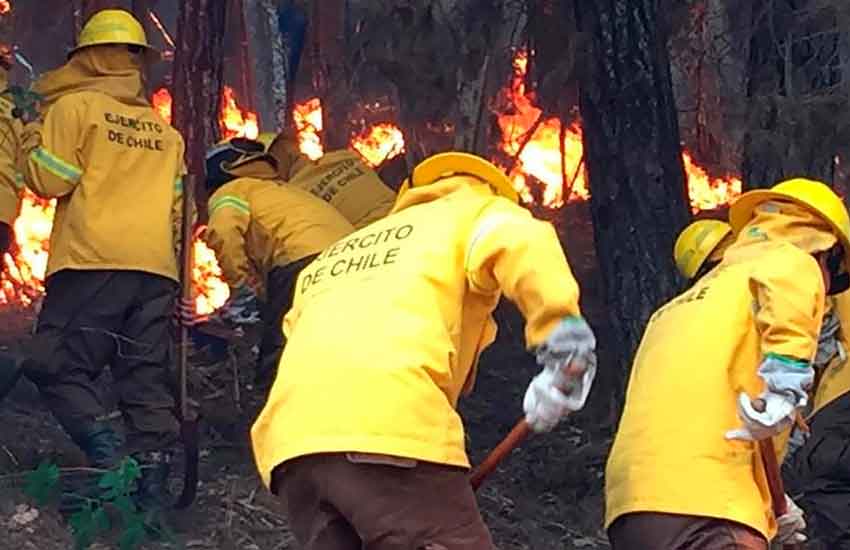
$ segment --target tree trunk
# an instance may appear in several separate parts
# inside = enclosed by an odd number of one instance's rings
[[[253,62],[255,94],[253,104],[257,112],[261,129],[268,131],[281,131],[285,126],[288,115],[287,103],[288,99],[286,84],[289,78],[285,60],[285,54],[278,25],[278,13],[274,2],[267,0],[245,0],[244,7],[249,42],[250,58]]]
[[[204,175],[205,153],[207,148],[218,141],[220,135],[219,113],[223,80],[223,39],[227,16],[227,3],[219,0],[185,0],[180,7],[173,75],[173,125],[183,136],[186,142],[186,161],[188,172],[200,176]],[[206,200],[205,193],[197,193],[199,209],[204,220]]]
[[[603,278],[611,332],[602,349],[609,350],[620,369],[601,369],[601,385],[609,389],[613,407],[621,402],[630,363],[649,317],[664,302],[677,293],[680,283],[671,253],[677,234],[690,219],[684,171],[680,154],[678,122],[673,95],[665,29],[659,28],[658,0],[600,0],[595,2],[576,2],[579,27],[589,35],[591,52],[582,69],[580,107],[584,125],[584,147],[591,191],[591,208],[598,259]]]
[[[838,148],[836,138],[839,130],[835,126],[836,117],[830,115],[830,105],[824,101],[822,92],[837,84],[840,78],[839,37],[834,19],[826,13],[813,9],[813,0],[756,0],[752,9],[752,30],[748,68],[748,91],[750,119],[744,145],[742,172],[744,190],[770,187],[781,180],[797,176],[811,177],[831,184],[834,176],[834,157]]]
[[[315,0],[313,4],[310,30],[313,55],[313,69],[314,87],[322,102],[323,124],[322,137],[326,152],[347,148],[350,137],[350,129],[348,121],[351,101],[349,79],[348,57],[346,47],[345,22],[346,4],[345,0]]]

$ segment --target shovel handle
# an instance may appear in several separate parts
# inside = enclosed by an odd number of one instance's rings
[[[531,429],[524,418],[518,422],[504,439],[491,451],[480,465],[474,469],[470,478],[470,483],[474,491],[477,490],[487,476],[491,474],[506,456],[531,434]]]
[[[773,440],[771,437],[758,441],[759,448],[771,498],[771,504],[773,513],[776,518],[785,515],[788,511],[785,495],[784,484],[781,475],[781,471],[777,459]],[[753,408],[761,413],[765,410],[765,402],[761,399],[757,399],[752,401]],[[801,546],[795,544],[783,544],[783,550],[795,550]]]

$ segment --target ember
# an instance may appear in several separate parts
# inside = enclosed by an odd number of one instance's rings
[[[4,15],[10,13],[12,8],[9,0],[0,0],[0,15]]]

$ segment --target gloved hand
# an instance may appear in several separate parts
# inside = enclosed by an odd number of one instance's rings
[[[595,368],[596,358],[595,353],[596,341],[592,330],[583,318],[579,316],[570,316],[561,321],[542,344],[536,350],[537,363],[544,367],[550,366],[556,369],[561,369],[568,363],[573,363],[579,365],[584,370],[581,366],[593,363]]]
[[[807,525],[805,521],[803,510],[799,508],[793,500],[786,494],[785,496],[787,508],[787,513],[777,518],[778,530],[775,541],[781,544],[797,544],[807,541],[804,531]]]
[[[571,317],[563,321],[552,333],[537,351],[537,361],[544,367],[542,372],[533,379],[526,392],[523,403],[527,423],[536,432],[550,431],[565,417],[583,407],[589,393],[596,371],[595,338],[587,323],[581,317]]]
[[[726,438],[753,441],[761,440],[778,434],[791,425],[798,409],[804,409],[808,401],[807,391],[814,382],[814,370],[808,363],[770,354],[764,358],[759,368],[758,374],[766,383],[767,389],[760,394],[759,399],[763,401],[763,408],[756,409],[746,393],[740,393],[738,400],[738,414],[745,425],[741,428],[726,432]]]

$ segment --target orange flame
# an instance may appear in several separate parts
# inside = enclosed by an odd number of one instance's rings
[[[312,160],[317,160],[323,156],[324,150],[321,141],[320,133],[323,128],[323,122],[321,102],[319,98],[312,98],[312,99],[294,106],[293,115],[293,119],[297,132],[300,149],[303,154]]]
[[[373,168],[405,152],[404,136],[400,128],[390,122],[382,122],[369,127],[359,134],[352,137],[349,146],[360,154],[366,163]],[[319,98],[312,98],[294,106],[293,117],[297,132],[300,152],[312,160],[317,160],[325,154],[321,138],[321,134],[323,127],[322,106]]]
[[[705,170],[694,162],[689,152],[683,150],[682,154],[687,180],[689,196],[692,212],[696,213],[702,210],[710,210],[729,203],[742,193],[742,180],[734,176],[727,176],[726,178],[710,177]]]
[[[152,97],[152,105],[156,111],[167,123],[171,124],[172,120],[172,97],[169,90],[163,87],[157,90]]]
[[[8,253],[4,255],[3,259],[6,269],[0,281],[0,304],[18,304],[24,306],[30,305],[44,290],[43,282],[45,277],[48,255],[48,245],[56,201],[44,199],[37,196],[28,189],[24,189],[23,196],[19,214],[14,223],[15,237],[17,250],[13,250],[14,256]]]
[[[220,118],[219,120],[222,138],[227,139],[234,137],[245,137],[251,139],[256,139],[259,134],[259,127],[257,114],[240,108],[237,103],[234,90],[228,86],[224,86],[221,102]]]
[[[498,115],[497,121],[502,132],[502,140],[499,144],[500,150],[517,161],[508,175],[525,202],[531,202],[533,198],[527,176],[532,176],[543,184],[543,205],[552,208],[560,207],[564,204],[563,181],[573,182],[569,200],[585,200],[589,195],[583,163],[583,150],[581,128],[576,124],[566,127],[564,134],[564,162],[562,167],[560,139],[561,121],[557,118],[542,118],[542,110],[535,106],[535,94],[526,90],[525,81],[528,59],[526,52],[522,51],[515,56],[513,63],[514,70],[509,87],[502,92],[510,107],[507,112]]]
[[[9,0],[0,0],[0,15],[4,15],[7,14],[11,12],[12,8],[11,4]]]
[[[369,128],[359,135],[352,138],[351,147],[357,151],[371,167],[376,167],[384,162],[401,154],[405,151],[405,145],[403,133],[398,127],[390,123],[381,123]]]
[[[209,314],[222,306],[227,300],[230,294],[229,287],[223,278],[222,271],[213,250],[209,248],[201,238],[195,238],[193,252],[194,256],[193,277],[193,286],[195,298],[195,310],[201,314]]]
[[[502,93],[508,107],[497,118],[503,136],[498,148],[516,161],[509,175],[524,201],[529,203],[534,200],[529,182],[529,175],[543,185],[542,205],[556,209],[564,204],[563,189],[564,180],[573,184],[568,202],[586,200],[590,197],[583,159],[582,129],[577,122],[567,127],[564,133],[564,162],[562,167],[560,141],[561,121],[557,118],[541,119],[542,110],[536,107],[534,93],[526,90],[525,81],[528,59],[526,51],[519,51],[513,61],[514,72],[510,84]],[[709,177],[706,171],[695,163],[688,151],[682,151],[683,161],[687,178],[691,208],[694,213],[727,204],[741,193],[741,179],[730,175],[725,178]]]

